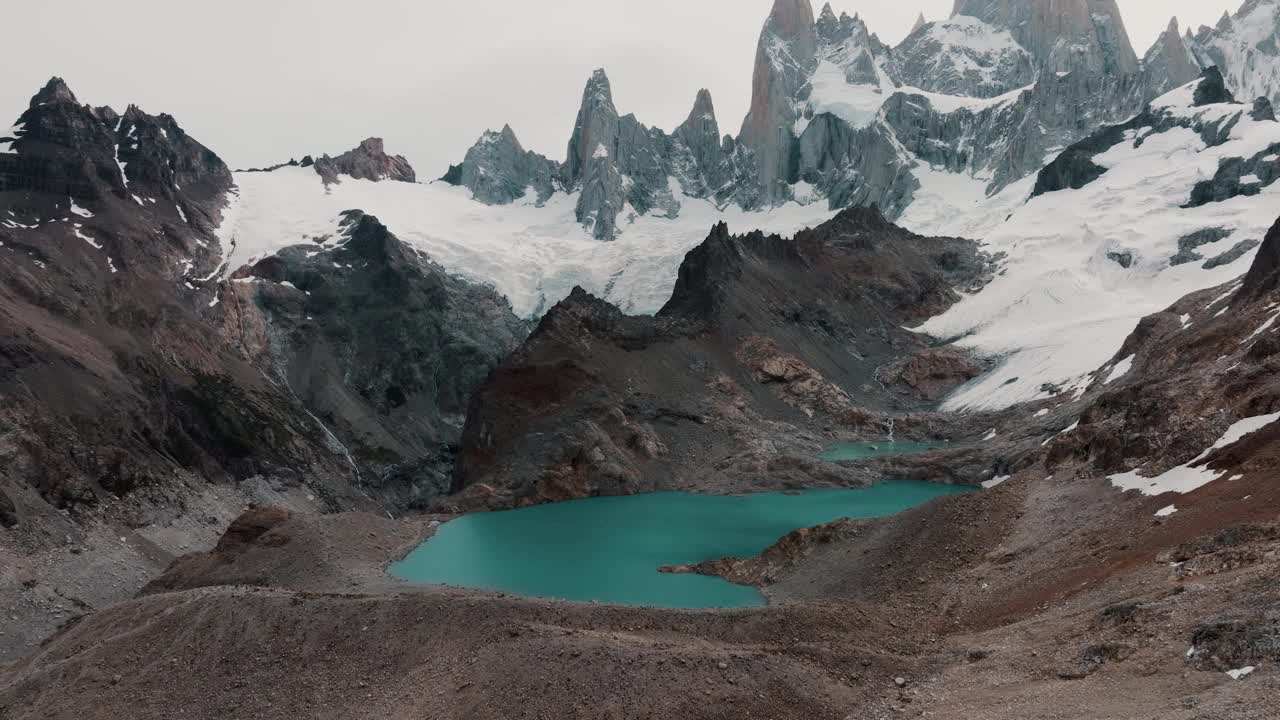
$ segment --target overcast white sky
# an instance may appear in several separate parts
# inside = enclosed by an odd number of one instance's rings
[[[684,119],[699,87],[711,89],[723,132],[737,133],[748,104],[755,43],[773,0],[487,0],[480,2],[429,0],[221,0],[215,3],[186,0],[0,0],[5,62],[0,77],[0,123],[18,117],[35,91],[52,75],[63,76],[82,102],[121,108],[133,101],[151,113],[170,112],[186,130],[235,167],[265,165],[310,153],[341,153],[369,135],[386,137],[389,150],[406,155],[424,179],[438,177],[486,129],[509,122],[527,147],[562,160],[585,80],[596,66],[607,68],[620,112],[634,112],[642,122],[669,130]],[[1141,56],[1175,14],[1186,25],[1214,24],[1224,10],[1236,11],[1244,0],[1118,0],[1137,51]],[[905,36],[919,11],[932,21],[947,16],[954,0],[832,0],[835,11],[860,12],[885,42],[895,43]]]

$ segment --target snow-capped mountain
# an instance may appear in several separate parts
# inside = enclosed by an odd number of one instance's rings
[[[789,234],[829,219],[833,208],[877,204],[887,216],[922,234],[973,237],[1006,254],[1005,272],[992,286],[921,329],[944,339],[966,335],[965,346],[1007,360],[1001,370],[952,399],[957,405],[1008,404],[1079,383],[1110,357],[1136,320],[1184,293],[1218,284],[1246,262],[1274,201],[1269,162],[1251,143],[1280,141],[1279,127],[1249,95],[1236,93],[1239,102],[1210,104],[1238,121],[1230,127],[1209,121],[1186,89],[1202,86],[1194,44],[1173,25],[1139,63],[1128,44],[1114,3],[1080,1],[1023,5],[998,2],[959,3],[952,19],[921,25],[896,49],[883,44],[861,19],[824,9],[814,17],[805,1],[778,0],[762,34],[750,125],[763,115],[779,123],[776,148],[751,133],[722,137],[710,95],[700,92],[686,121],[670,134],[618,113],[607,76],[599,71],[588,82],[564,163],[523,149],[511,127],[485,134],[441,183],[417,184],[352,179],[326,188],[311,171],[295,168],[236,176],[239,193],[219,234],[243,262],[299,240],[331,234],[343,209],[360,208],[377,215],[402,238],[447,268],[503,292],[521,317],[538,317],[577,285],[635,315],[654,313],[668,300],[683,255],[703,240],[712,223]],[[1163,94],[1156,106],[1198,119],[1203,128],[1153,121],[1143,105]],[[1172,261],[1205,237],[1199,263]],[[1240,16],[1255,17],[1275,4],[1250,2]],[[1076,308],[1049,322],[1036,308]],[[770,176],[760,164],[769,157],[786,159]],[[1127,152],[1114,134],[1136,133]],[[1074,41],[1046,45],[1053,32]],[[1228,67],[1224,91],[1235,90]]]
[[[1142,63],[1144,79],[1147,85],[1146,94],[1156,97],[1195,79],[1201,71],[1201,65],[1189,44],[1190,38],[1184,38],[1180,32],[1178,21],[1175,17],[1144,57]]]
[[[1166,94],[1129,121],[1102,129],[1064,151],[1044,170],[989,198],[971,187],[970,203],[963,202],[964,186],[939,173],[929,184],[932,194],[908,210],[901,222],[921,232],[984,238],[987,250],[1002,255],[1002,270],[990,285],[918,329],[938,338],[954,338],[985,355],[1005,358],[999,368],[963,389],[948,401],[949,408],[998,407],[1051,396],[1063,389],[1086,390],[1095,379],[1092,373],[1112,356],[1141,317],[1160,310],[1190,292],[1221,284],[1244,272],[1280,206],[1280,127],[1268,101],[1237,103],[1213,68],[1204,77]]]
[[[598,239],[614,240],[643,215],[677,216],[688,197],[754,210],[822,201],[830,208],[876,204],[891,218],[899,217],[914,201],[922,163],[985,180],[992,193],[1037,172],[1062,149],[1104,125],[1123,122],[1155,97],[1195,79],[1212,57],[1241,97],[1273,93],[1275,0],[1251,0],[1235,18],[1193,40],[1180,35],[1175,22],[1141,61],[1132,48],[1116,0],[958,0],[949,19],[921,23],[896,47],[887,46],[858,15],[837,14],[828,3],[815,15],[809,0],[776,0],[760,34],[753,73],[751,105],[737,137],[721,137],[709,95],[701,93],[686,124],[669,134],[617,113],[607,77],[599,70],[588,82],[564,163],[523,151],[510,128],[486,134],[444,178],[488,204],[514,203],[530,190],[541,204],[557,192],[574,195],[576,219]]]
[[[1203,25],[1193,37],[1188,28],[1186,41],[1201,67],[1216,65],[1223,73],[1229,88],[1240,98],[1268,97],[1273,104],[1280,104],[1280,0],[1248,0],[1235,15],[1226,14],[1213,29]]]

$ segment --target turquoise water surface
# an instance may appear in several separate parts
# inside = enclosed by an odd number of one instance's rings
[[[894,514],[940,496],[968,492],[968,488],[921,482],[891,481],[863,489],[810,490],[795,494],[771,493],[737,497],[663,493],[569,501],[510,511],[467,515],[442,525],[434,536],[389,569],[393,575],[409,582],[447,585],[577,601],[675,608],[726,608],[764,605],[764,598],[757,590],[713,577],[658,573],[659,566],[683,564],[724,557],[754,556],[792,530],[821,524],[844,517],[865,518]]]

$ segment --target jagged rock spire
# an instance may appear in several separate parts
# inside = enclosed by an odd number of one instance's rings
[[[69,102],[75,104],[79,104],[76,98],[62,78],[54,76],[46,84],[31,100],[31,107],[58,102]]]
[[[573,187],[578,184],[593,157],[605,153],[612,153],[615,148],[618,132],[618,114],[613,102],[610,82],[604,69],[596,69],[585,85],[580,108],[569,144],[564,169],[564,179],[566,187]]]
[[[916,32],[916,31],[928,24],[922,11],[918,16],[912,28],[912,33]]]
[[[505,124],[500,131],[486,131],[468,151],[462,164],[452,167],[442,180],[450,184],[463,186],[471,190],[475,199],[486,204],[497,205],[507,204],[523,197],[530,191],[534,192],[536,202],[542,204],[555,192],[558,164],[534,152],[525,150],[509,124]]]
[[[704,88],[699,90],[696,96],[693,107],[684,125],[688,126],[700,123],[710,122],[715,124],[716,120],[714,105],[710,91]]]
[[[1172,89],[1187,84],[1200,76],[1200,66],[1183,37],[1176,16],[1144,57],[1143,64],[1144,81],[1147,86],[1147,97],[1154,98]]]
[[[749,111],[744,120],[740,137],[741,142],[755,152],[761,186],[767,202],[775,202],[786,197],[786,167],[791,156],[792,128],[797,117],[794,98],[816,66],[817,30],[810,0],[775,0],[771,13],[760,35],[753,74],[752,99]]]
[[[714,106],[710,92],[703,88],[698,92],[692,109],[686,121],[674,131],[674,135],[689,151],[693,158],[693,167],[685,169],[683,182],[687,192],[691,190],[700,194],[714,193],[726,179],[721,176],[723,152]]]

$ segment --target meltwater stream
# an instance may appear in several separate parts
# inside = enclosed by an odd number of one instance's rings
[[[671,493],[598,498],[550,504],[509,511],[467,515],[442,525],[434,536],[390,569],[393,575],[410,582],[499,591],[528,596],[629,605],[674,608],[727,608],[763,605],[766,599],[754,588],[736,585],[715,577],[658,573],[659,566],[683,564],[724,557],[754,556],[792,530],[826,523],[841,518],[868,518],[894,514],[944,495],[967,492],[968,488],[922,482],[889,481],[868,488],[811,490],[795,494],[769,493],[744,496],[717,496]]]

